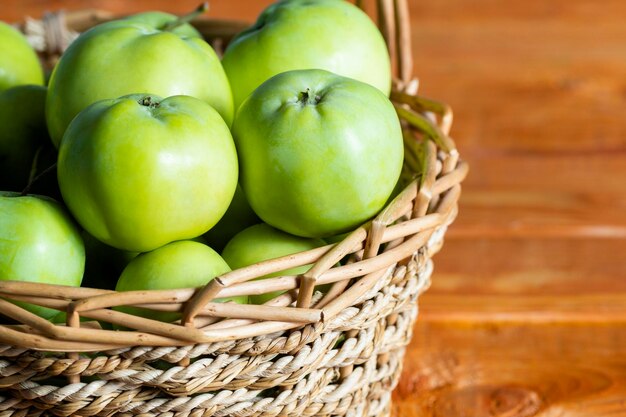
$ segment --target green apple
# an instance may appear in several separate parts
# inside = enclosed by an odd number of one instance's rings
[[[367,221],[382,209],[395,186],[403,164],[403,139],[399,120],[392,104],[379,90],[367,84],[321,70],[299,70],[282,73],[265,82],[246,99],[238,111],[233,129],[240,165],[240,183],[253,210],[265,222],[291,234],[307,237],[325,237],[345,232]]]
[[[28,183],[36,153],[49,142],[44,113],[45,109],[46,87],[34,85],[21,85],[0,92],[0,189],[16,191],[22,191]]]
[[[59,203],[47,197],[6,192],[0,192],[0,280],[12,280],[61,285],[80,286],[83,275],[85,260],[85,252],[83,242],[78,228],[70,216]],[[30,311],[47,319],[54,317],[59,311],[23,303],[18,303]]]
[[[258,217],[250,207],[240,186],[237,186],[234,196],[226,212],[219,222],[207,232],[204,236],[209,246],[218,251],[221,251],[229,240],[238,233],[249,226],[260,223],[260,219]]]
[[[364,12],[350,2],[333,0],[291,0],[277,2],[263,11],[254,25],[237,36],[226,49],[222,62],[231,85],[236,109],[261,83],[273,76],[286,71],[300,69],[323,69],[368,83],[388,95],[391,87],[391,70],[389,54],[382,36],[376,26]]]
[[[60,147],[58,163],[58,179],[63,198],[72,213],[85,230],[104,243],[119,249],[136,252],[150,251],[173,241],[193,238],[204,233],[217,223],[226,211],[237,186],[238,166],[236,150],[228,126],[213,108],[201,100],[187,96],[174,96],[163,100],[155,96],[131,95],[117,99],[105,100],[93,104],[79,114],[71,123]]]
[[[36,54],[34,50],[29,44],[24,36],[15,28],[3,22],[0,22],[0,45],[2,45],[0,55],[0,92],[12,87],[25,84],[44,85],[44,80],[43,71]]]
[[[153,15],[110,22],[99,25],[81,34],[65,52],[52,73],[46,107],[46,117],[51,138],[58,148],[64,132],[71,121],[79,112],[94,102],[105,99],[111,99],[130,94],[153,94],[165,97],[177,95],[190,95],[202,100],[214,107],[230,127],[233,116],[232,96],[227,78],[217,56],[208,43],[197,37],[192,37],[172,31],[164,30],[159,26],[160,20]]]
[[[230,271],[229,267],[219,254],[204,244],[192,241],[178,241],[166,245],[151,252],[140,254],[129,263],[123,271],[117,283],[116,290],[121,291],[148,290],[158,290],[197,287],[203,286],[216,277]],[[133,307],[117,307],[118,310],[139,316],[166,322],[171,322],[180,318],[180,313],[159,312]],[[233,301],[242,304],[247,302],[247,296],[236,297],[213,300],[217,302]]]
[[[237,269],[263,261],[317,248],[325,245],[324,241],[317,239],[304,238],[291,235],[276,229],[266,224],[262,223],[247,228],[236,235],[230,240],[222,252],[222,256],[232,269]],[[258,279],[268,278],[285,275],[297,275],[305,273],[312,265],[307,265],[270,274]],[[261,304],[274,298],[285,291],[278,291],[265,294],[250,296],[250,303]],[[320,286],[320,290],[325,291],[327,286]]]

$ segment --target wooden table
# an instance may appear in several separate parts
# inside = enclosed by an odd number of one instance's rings
[[[626,1],[569,0],[502,2],[486,0],[411,1],[415,68],[422,94],[449,102],[455,110],[453,134],[464,158],[471,163],[471,173],[464,186],[459,219],[449,232],[444,250],[437,256],[433,287],[421,299],[421,314],[405,363],[405,372],[395,393],[395,416],[547,417],[626,416]],[[103,7],[100,1],[55,0],[3,1],[0,18],[19,21],[26,13],[37,18],[45,9]],[[192,9],[198,0],[144,0],[132,2],[109,0],[106,6],[114,12],[131,12],[152,8],[180,12]],[[213,1],[211,15],[252,20],[268,1]]]

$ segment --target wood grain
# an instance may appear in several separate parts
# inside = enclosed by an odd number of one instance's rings
[[[601,8],[594,0],[506,2],[506,6],[489,0],[443,0],[438,2],[412,1],[413,35],[417,75],[422,79],[422,92],[446,99],[456,111],[457,119],[454,130],[458,141],[465,149],[556,153],[624,151],[626,143],[626,130],[620,112],[624,110],[626,34],[623,23],[626,7],[622,0],[603,1]]]
[[[626,338],[625,327],[619,326],[545,325],[541,326],[487,324],[459,326],[455,324],[422,322],[417,327],[405,364],[405,371],[394,394],[395,415],[405,417],[458,417],[462,416],[483,417],[519,417],[534,416],[541,417],[626,416],[626,359],[623,354]]]
[[[517,153],[493,155],[486,150],[481,154],[469,154],[471,170],[464,187],[460,213],[456,226],[451,229],[449,238],[462,237],[471,238],[484,237],[602,237],[623,239],[626,235],[626,153],[586,154],[551,154],[539,153],[521,154]]]
[[[429,294],[421,304],[423,312],[420,319],[429,322],[456,323],[460,325],[489,323],[498,324],[524,324],[529,325],[558,324],[562,323],[587,325],[592,324],[605,324],[626,325],[626,294],[599,293],[601,294],[561,295],[557,296],[551,295],[490,295],[451,295]]]
[[[623,115],[626,110],[626,33],[623,23],[626,7],[623,1],[604,1],[601,7],[589,0],[508,2],[504,4],[491,1],[444,0],[436,2],[412,1],[414,56],[422,93],[446,100],[455,109],[455,122],[452,132],[466,159],[471,163],[472,171],[465,185],[459,219],[450,236],[518,235],[527,236],[613,236],[623,238],[625,233],[626,131]]]
[[[421,298],[421,314],[405,365],[403,377],[394,397],[397,416],[443,417],[470,416],[545,417],[626,416],[626,326],[623,321],[626,289],[626,184],[626,60],[625,2],[555,1],[508,2],[445,0],[436,2],[412,2],[414,55],[422,93],[447,100],[456,112],[452,133],[472,169],[464,187],[459,218],[448,234],[444,249],[437,257],[432,289]]]
[[[456,114],[452,132],[463,157],[471,163],[470,175],[464,184],[459,217],[449,231],[443,251],[437,255],[432,287],[421,299],[421,314],[405,363],[405,371],[394,395],[394,416],[431,417],[569,417],[626,416],[626,217],[626,3],[622,0],[532,0],[516,2],[485,0],[410,1],[413,53],[421,93],[450,103]],[[104,7],[118,14],[157,9],[180,13],[192,9],[198,1],[152,1],[4,0],[0,18],[13,22],[27,15],[39,18],[45,10]],[[270,0],[211,1],[211,16],[252,20]]]
[[[566,295],[614,293],[626,293],[626,239],[573,239],[517,238],[448,239],[443,249],[435,258],[435,274],[432,285],[425,299],[431,294],[485,295],[490,294],[515,295],[548,295],[555,296]]]

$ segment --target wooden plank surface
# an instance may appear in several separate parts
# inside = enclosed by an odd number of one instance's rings
[[[435,416],[440,417],[576,417],[623,416],[626,409],[626,359],[624,352],[626,333],[611,325],[492,325],[463,325],[422,321],[417,327],[405,363],[405,369],[398,387],[394,393],[394,410],[396,416],[409,417]]]
[[[471,172],[464,186],[459,218],[449,232],[443,251],[436,258],[432,288],[420,299],[421,315],[408,351],[403,376],[394,396],[394,415],[412,417],[526,417],[626,416],[626,3],[622,0],[538,0],[501,2],[490,0],[410,1],[415,72],[420,77],[422,94],[449,102],[456,112],[452,133],[464,158],[471,163]],[[152,1],[4,0],[0,12],[0,18],[13,22],[27,15],[39,18],[45,10],[103,7],[120,14],[156,8],[177,13],[192,9],[198,1]],[[211,1],[211,14],[215,17],[252,20],[270,0]]]
[[[396,416],[444,417],[469,416],[545,417],[626,416],[626,213],[626,87],[626,26],[626,2],[554,1],[507,2],[446,0],[437,2],[418,2],[414,7],[415,53],[428,56],[419,70],[424,93],[447,100],[455,110],[454,135],[472,169],[464,188],[458,222],[450,231],[444,250],[437,256],[432,288],[422,297],[420,318],[405,363],[405,371],[394,396]]]

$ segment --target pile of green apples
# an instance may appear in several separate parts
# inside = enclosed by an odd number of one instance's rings
[[[74,286],[87,286],[121,291],[200,287],[223,273],[269,259],[315,248],[371,219],[385,206],[398,182],[403,162],[403,142],[400,122],[388,97],[391,85],[390,61],[383,38],[369,17],[353,4],[340,0],[284,0],[267,7],[253,25],[232,40],[221,58],[186,19],[160,12],[144,13],[97,25],[79,36],[62,55],[46,83],[37,56],[20,33],[5,23],[0,25],[0,177],[0,279]],[[176,321],[181,315],[126,308],[121,310],[165,321]],[[21,303],[28,310],[47,319],[58,319],[58,311]],[[278,295],[274,293],[219,301],[263,303]],[[306,266],[273,275],[304,273]]]

